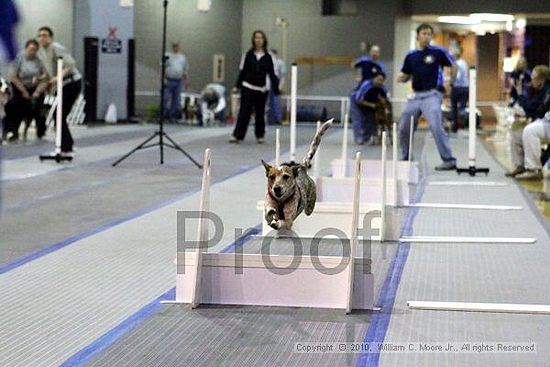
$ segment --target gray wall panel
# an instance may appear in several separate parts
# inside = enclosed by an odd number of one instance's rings
[[[80,69],[83,73],[83,38],[87,36],[99,38],[100,46],[99,52],[97,113],[98,119],[103,119],[110,103],[116,104],[118,119],[125,119],[127,115],[127,102],[126,98],[127,78],[128,39],[133,38],[134,32],[134,8],[121,7],[119,0],[75,0],[75,56]],[[122,48],[121,53],[111,54],[101,52],[101,40],[108,37],[110,27],[117,27],[116,37],[122,40]]]
[[[401,5],[400,0],[381,0],[359,1],[357,16],[321,16],[321,0],[305,0],[301,1],[283,0],[278,1],[262,0],[243,0],[243,26],[241,47],[244,50],[250,47],[250,36],[255,29],[262,29],[267,32],[270,46],[280,50],[282,41],[282,29],[275,26],[275,17],[280,16],[289,21],[288,49],[288,66],[296,56],[360,56],[360,42],[376,43],[380,45],[382,52],[382,60],[386,65],[389,81],[393,76],[392,67],[394,28],[394,16],[400,13]],[[345,95],[356,85],[349,65],[326,66],[317,65],[299,67],[299,93],[309,93],[325,95]],[[390,90],[392,83],[387,83]]]
[[[199,91],[208,83],[212,81],[213,70],[212,66],[213,54],[220,53],[225,55],[226,70],[225,85],[233,86],[237,77],[238,66],[240,55],[242,4],[242,0],[212,0],[212,6],[210,12],[202,13],[197,10],[197,0],[170,0],[168,9],[167,48],[171,41],[178,41],[190,64],[189,81],[189,91]],[[135,27],[137,72],[136,79],[136,90],[158,91],[159,84],[162,26],[162,1],[135,0]],[[150,99],[150,103],[156,102]]]
[[[62,44],[70,50],[73,51],[73,0],[15,0],[15,3],[18,8],[21,20],[17,29],[17,38],[22,49],[26,40],[31,38],[35,38],[39,27],[47,25],[51,27],[54,32],[56,41]]]

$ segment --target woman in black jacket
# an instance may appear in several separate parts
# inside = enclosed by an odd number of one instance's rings
[[[255,134],[258,144],[264,143],[265,126],[264,114],[268,88],[266,85],[267,76],[269,76],[272,85],[278,86],[279,83],[274,71],[274,65],[273,60],[267,49],[267,38],[263,31],[258,30],[253,32],[252,39],[252,48],[242,56],[239,75],[236,87],[241,89],[241,98],[240,109],[236,125],[230,143],[240,143],[245,137],[252,112],[255,111]]]

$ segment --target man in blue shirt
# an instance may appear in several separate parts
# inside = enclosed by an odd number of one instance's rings
[[[378,45],[372,45],[369,50],[369,55],[360,57],[356,59],[352,66],[357,69],[357,68],[361,68],[361,81],[359,85],[366,80],[372,79],[374,76],[374,74],[383,73],[385,74],[385,68],[383,62],[379,60],[380,54],[380,49]]]
[[[387,99],[387,94],[385,86],[383,85],[385,78],[385,74],[381,72],[373,74],[373,78],[362,82],[358,89],[357,89],[350,94],[350,111],[355,143],[361,145],[368,141],[374,132],[375,124],[374,117],[377,102],[381,99]]]
[[[408,151],[409,147],[410,125],[412,115],[415,121],[422,113],[427,120],[443,163],[434,168],[439,171],[456,169],[456,160],[452,154],[449,138],[442,125],[442,117],[441,104],[443,96],[442,73],[444,67],[451,67],[454,62],[453,57],[443,48],[430,45],[433,34],[433,28],[428,24],[421,24],[417,29],[418,48],[409,52],[405,58],[401,71],[396,81],[405,83],[412,79],[412,85],[414,92],[413,96],[408,100],[399,122],[399,133],[401,149],[401,158],[406,160],[411,152]]]
[[[469,93],[468,64],[462,57],[462,50],[458,48],[454,50],[455,64],[452,69],[451,82],[452,89],[451,92],[451,105],[452,113],[451,117],[452,123],[452,128],[455,133],[458,130],[460,117],[462,116],[468,101]],[[468,122],[466,118],[463,122],[463,126],[466,126]]]

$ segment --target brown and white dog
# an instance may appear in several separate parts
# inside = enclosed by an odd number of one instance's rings
[[[333,118],[323,124],[317,132],[310,146],[308,153],[301,164],[292,162],[288,163],[284,163],[277,167],[272,166],[261,160],[266,170],[266,176],[268,180],[264,211],[265,219],[270,226],[277,230],[283,229],[290,230],[294,221],[303,211],[308,216],[313,212],[316,201],[316,185],[312,178],[308,175],[307,171],[311,166],[311,161],[320,143],[322,137],[333,122]]]

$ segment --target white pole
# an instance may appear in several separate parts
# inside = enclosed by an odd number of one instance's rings
[[[288,33],[288,23],[285,19],[282,24],[282,57],[284,62],[286,63],[288,59],[287,58],[287,47],[288,41],[287,43]]]
[[[348,152],[347,154],[348,146],[348,121],[349,117],[347,113],[345,113],[343,123],[343,137],[342,146],[341,159],[342,163],[341,172],[341,177],[346,177],[347,171],[347,160]]]
[[[203,242],[208,240],[208,226],[203,214],[209,210],[209,198],[210,180],[211,160],[210,158],[211,152],[209,148],[205,150],[203,166],[203,172],[201,192],[200,203],[200,214],[197,232],[197,247],[195,251],[195,257],[196,261],[194,265],[195,268],[193,282],[192,281],[193,289],[191,304],[191,308],[196,308],[200,303],[201,290],[202,258]]]
[[[410,128],[409,141],[408,160],[410,162],[412,162],[412,151],[413,143],[414,125],[414,116],[411,116],[410,121]]]
[[[358,229],[359,217],[360,189],[361,175],[360,169],[361,163],[361,153],[357,151],[355,159],[355,167],[354,178],[355,176],[354,188],[351,229],[350,248],[348,271],[348,278],[347,297],[346,312],[347,314],[351,313],[353,305],[354,272],[355,252],[356,245],[358,238],[357,227]]]
[[[320,162],[319,164],[320,158],[320,145],[317,149],[316,155],[315,156],[313,160],[313,173],[314,177],[318,178],[319,177],[319,173],[320,167],[319,169]],[[321,122],[319,121],[317,121],[317,127],[316,131],[318,132],[320,130]]]
[[[525,314],[550,314],[550,305],[532,304],[508,304],[486,303],[456,302],[445,302],[423,301],[407,301],[408,308],[414,309],[452,311],[479,312],[506,313]]]
[[[387,182],[386,165],[386,131],[382,131],[382,156],[381,160],[382,166],[382,189],[381,212],[381,216],[380,237],[380,241],[383,242],[385,241],[385,230],[386,208],[386,203],[387,187],[386,180]]]
[[[61,154],[62,132],[62,122],[63,100],[63,59],[58,57],[57,64],[57,96],[56,119],[56,128],[55,151],[56,154]]]
[[[290,161],[295,161],[296,157],[296,125],[297,103],[297,88],[298,68],[296,64],[291,65],[291,104],[290,127]]]
[[[399,204],[398,199],[398,160],[397,156],[398,152],[397,145],[397,126],[396,122],[393,123],[392,138],[392,159],[393,167],[392,165],[393,179],[393,188],[392,186],[394,196],[393,205],[396,206]]]
[[[346,98],[342,98],[341,101],[341,105],[340,118],[342,122],[345,117],[346,111]]]
[[[485,243],[493,245],[498,243],[509,244],[531,244],[536,243],[537,240],[534,238],[517,238],[495,237],[457,237],[449,236],[451,237],[437,236],[404,236],[399,239],[400,242],[417,243],[434,243],[438,244],[445,243],[474,243],[483,244]]]
[[[280,128],[277,128],[276,131],[275,151],[275,166],[277,166],[277,168],[280,164]]]
[[[476,123],[476,94],[477,90],[476,83],[476,69],[472,67],[469,73],[469,167],[475,167],[476,163]]]

